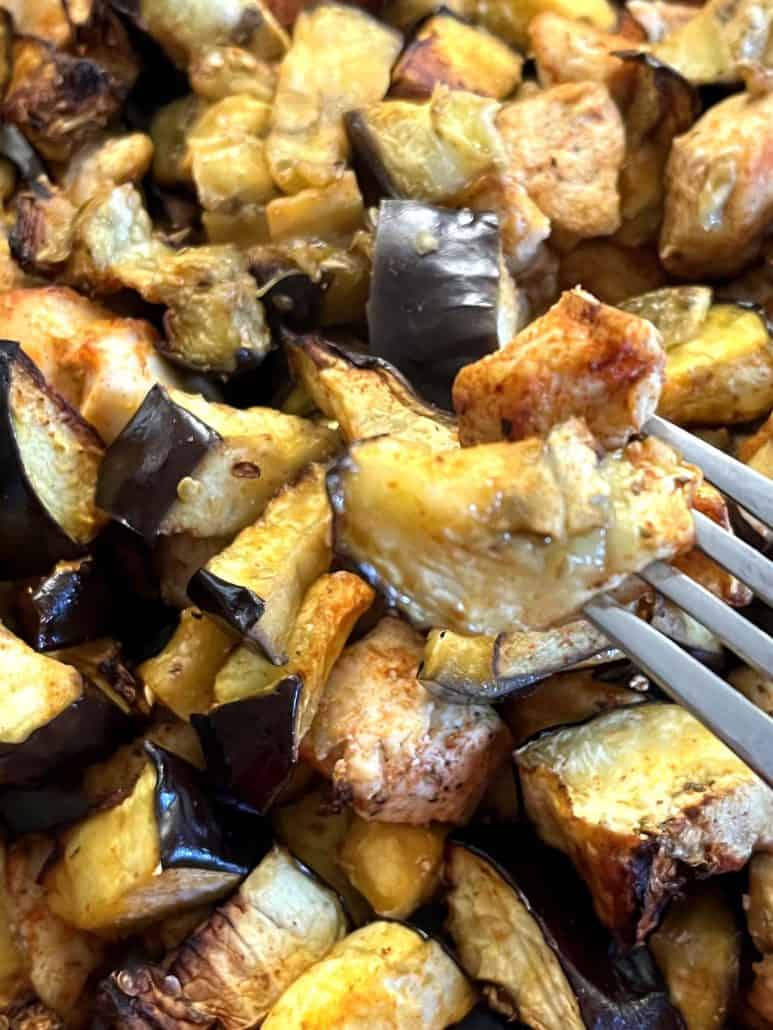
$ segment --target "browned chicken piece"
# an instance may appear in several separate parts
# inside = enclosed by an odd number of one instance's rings
[[[328,486],[335,513],[336,548],[417,625],[440,627],[468,635],[544,629],[566,620],[597,592],[613,588],[651,562],[689,551],[695,542],[691,503],[700,473],[681,463],[672,450],[651,438],[599,459],[596,442],[579,419],[554,428],[548,438],[488,444],[437,453],[422,445],[384,437],[356,444],[328,475]]]
[[[607,89],[601,84],[584,82],[559,85],[524,100],[505,105],[497,116],[497,125],[507,149],[509,171],[522,181],[530,197],[556,228],[579,238],[611,234],[620,226],[620,207],[617,180],[625,155],[625,133],[621,116]]]
[[[572,417],[584,417],[590,430],[608,450],[622,446],[655,411],[664,379],[665,355],[658,332],[649,322],[603,304],[581,289],[566,292],[548,313],[529,325],[504,348],[462,369],[453,386],[453,402],[459,416],[460,438],[463,446],[502,439],[519,440],[535,435],[544,437],[552,427]]]
[[[773,450],[773,415],[771,415],[763,425],[751,436],[744,439],[738,448],[738,456],[740,460],[754,466],[760,462],[758,456],[764,449]]]
[[[367,819],[423,825],[431,821],[463,823],[470,815],[511,748],[511,736],[493,709],[485,705],[452,705],[431,695],[416,677],[423,653],[424,639],[401,620],[386,616],[369,635],[347,648],[332,670],[313,724],[302,745],[304,758],[332,779],[337,796],[350,801],[356,813]]]
[[[70,926],[51,911],[38,879],[53,850],[53,842],[43,837],[27,835],[9,848],[6,867],[7,906],[9,919],[17,943],[26,963],[30,982],[39,999],[65,1019],[73,1021],[67,1025],[79,1025],[78,1020],[88,979],[104,960],[106,946],[98,938]]]
[[[44,40],[56,46],[64,46],[72,40],[72,25],[63,0],[3,0],[1,7],[11,15],[16,33],[27,36],[33,36]]]
[[[657,924],[664,907],[690,877],[699,878],[742,869],[753,852],[773,849],[773,792],[738,758],[680,705],[646,704],[607,712],[584,724],[552,731],[517,751],[517,759],[527,812],[543,840],[568,854],[590,888],[600,920],[623,940],[641,942]]]
[[[534,18],[529,25],[530,44],[536,61],[540,82],[546,87],[572,82],[579,83],[594,82],[604,84],[617,103],[623,106],[627,103],[635,71],[633,67],[614,56],[614,51],[627,51],[631,49],[631,40],[623,36],[605,32],[589,24],[547,10]]]
[[[696,279],[725,277],[737,274],[758,254],[773,216],[773,96],[773,92],[759,97],[745,93],[733,96],[710,108],[689,132],[675,140],[667,166],[665,212],[660,242],[661,259],[669,272],[678,276]]]
[[[476,211],[493,211],[498,215],[503,256],[511,273],[516,276],[527,269],[531,270],[539,258],[543,242],[549,237],[551,229],[550,220],[533,201],[519,176],[502,170],[482,174],[459,198],[460,203]]]
[[[606,304],[615,305],[624,300],[653,290],[665,284],[666,278],[655,249],[643,246],[630,247],[624,246],[614,240],[600,238],[584,241],[561,258],[560,273],[560,285],[564,290],[580,286]]]
[[[155,351],[156,331],[145,321],[119,317],[68,288],[52,286],[16,290],[0,294],[0,337],[19,341],[27,354],[40,369],[48,382],[93,425],[108,444],[115,438],[137,409],[154,383],[180,386],[180,378]]]
[[[672,564],[681,571],[688,575],[729,605],[736,607],[742,607],[750,604],[753,598],[752,592],[739,580],[705,555],[699,548],[695,548],[688,553],[674,559]],[[727,505],[722,495],[712,486],[704,481],[697,489],[692,506],[728,532],[732,531]]]
[[[695,4],[672,2],[668,0],[631,0],[626,5],[626,11],[643,30],[649,43],[658,43],[681,28],[695,17],[697,9]]]

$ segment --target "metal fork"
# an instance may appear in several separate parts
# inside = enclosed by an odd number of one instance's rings
[[[584,614],[674,700],[682,704],[770,785],[773,786],[773,719],[677,645],[604,594],[585,605]],[[664,562],[655,562],[639,576],[705,626],[740,658],[766,676],[773,677],[773,639],[696,582]],[[773,528],[773,481],[656,415],[648,420],[644,430],[676,448],[686,460],[699,466],[708,480],[766,525]],[[708,556],[749,586],[760,600],[773,607],[773,564],[746,543],[731,535],[701,513],[693,511],[697,545]]]

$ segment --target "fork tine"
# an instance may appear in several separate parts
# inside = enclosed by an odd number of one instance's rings
[[[674,700],[679,702],[755,771],[768,785],[773,786],[773,719],[755,706],[742,695],[633,613],[622,608],[606,595],[602,595],[585,604],[584,611],[585,616],[623,650]]]
[[[748,544],[724,530],[701,512],[693,510],[697,544],[702,551],[750,587],[755,594],[768,605],[773,606],[773,563]]]
[[[699,466],[708,480],[768,526],[773,528],[773,481],[755,470],[703,441],[689,432],[655,415],[650,417],[643,427],[645,432],[657,437],[679,451],[687,461]]]
[[[773,639],[694,580],[664,562],[655,562],[638,575],[660,593],[678,605],[710,630],[743,660],[767,677],[773,675]]]

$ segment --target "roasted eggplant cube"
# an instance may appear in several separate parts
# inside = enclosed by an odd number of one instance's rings
[[[353,885],[341,867],[338,856],[343,842],[352,824],[353,814],[350,808],[330,805],[329,791],[325,784],[306,793],[299,799],[275,807],[271,813],[272,825],[277,841],[285,845],[290,852],[334,890],[342,900],[347,913],[354,926],[360,926],[373,919],[373,911],[367,900]]]
[[[582,725],[549,732],[515,753],[527,812],[543,840],[567,853],[591,890],[599,919],[622,941],[642,941],[657,924],[664,907],[688,880],[741,869],[754,850],[771,848],[773,793],[750,769],[686,711],[677,705],[652,703],[605,713]]]
[[[441,407],[450,408],[452,382],[461,368],[498,348],[500,272],[500,247],[497,217],[490,213],[476,214],[468,210],[453,211],[412,201],[384,200],[380,205],[372,277],[367,310],[370,352],[397,366],[420,393]]]
[[[399,619],[385,616],[369,634],[346,649],[331,673],[312,726],[302,743],[302,757],[332,779],[336,796],[351,803],[356,813],[367,819],[423,825],[432,821],[463,823],[471,814],[509,752],[511,738],[494,710],[485,705],[454,705],[433,697],[416,678],[423,649],[422,637]]]
[[[404,824],[371,822],[355,816],[339,847],[338,860],[353,886],[367,898],[378,915],[400,919],[406,919],[421,905],[431,899],[440,882],[446,828],[439,826],[412,826]]]
[[[164,975],[156,976],[146,968],[114,972],[102,988],[98,1009],[107,1026],[152,1025],[216,1025],[226,1030],[246,1030],[260,1023],[284,991],[313,964],[322,959],[346,932],[346,919],[336,895],[325,887],[283,848],[274,847],[240,886],[239,890],[181,943]]]
[[[182,611],[180,621],[173,635],[160,652],[140,665],[138,673],[146,687],[180,719],[189,720],[191,713],[206,712],[214,702],[214,683],[216,675],[232,651],[238,647],[239,637],[192,607]]]
[[[224,785],[259,813],[266,812],[289,779],[298,758],[299,741],[298,728],[303,683],[299,676],[289,675],[275,683],[267,690],[256,695],[216,706],[205,715],[193,714],[192,721],[199,735],[209,771],[216,781]]]
[[[111,807],[96,812],[64,834],[59,857],[48,868],[43,880],[51,909],[72,926],[107,934],[123,934],[169,913],[217,899],[234,888],[246,871],[234,861],[196,770],[181,759],[148,743],[146,759],[130,792]]]
[[[76,669],[36,652],[0,625],[0,785],[23,783],[43,776],[57,768],[85,762],[110,749],[130,728],[125,711],[84,678]]]
[[[668,349],[664,385],[658,408],[659,415],[683,425],[740,423],[767,415],[773,406],[773,341],[767,319],[761,310],[733,304],[717,304],[712,306],[695,335]]]
[[[666,913],[660,926],[650,937],[649,947],[666,982],[671,1000],[683,1017],[687,1030],[717,1030],[724,1027],[737,991],[740,961],[741,938],[734,906],[723,891],[720,882],[700,885],[686,897],[673,901]]]
[[[502,157],[502,143],[494,123],[500,104],[470,92],[437,87],[428,101],[388,100],[349,113],[346,120],[347,128],[355,153],[370,171],[385,194],[439,204],[451,202]],[[406,139],[411,139],[411,147],[404,146]]]
[[[387,92],[391,67],[401,49],[401,35],[363,10],[335,3],[325,2],[300,14],[294,26],[292,45],[280,68],[272,115],[272,129],[266,141],[266,152],[273,179],[282,192],[292,194],[311,186],[326,186],[337,179],[348,157],[349,149],[343,118],[347,111],[379,101]]]
[[[463,445],[506,439],[516,440],[547,433],[555,425],[571,417],[583,417],[605,448],[613,449],[626,443],[656,409],[663,384],[666,357],[658,334],[646,320],[601,303],[587,293],[578,289],[567,292],[544,316],[532,323],[502,350],[461,370],[453,389],[454,406],[460,418],[460,438]]]
[[[421,681],[447,692],[450,701],[454,697],[489,702],[520,693],[530,693],[538,682],[611,648],[608,639],[585,620],[577,620],[551,630],[519,633],[502,633],[497,636],[464,636],[445,630],[432,630],[428,636],[420,674]]]
[[[305,591],[319,575],[327,571],[332,557],[330,538],[332,517],[324,485],[324,468],[315,465],[296,483],[285,487],[268,505],[259,520],[241,532],[232,544],[209,561],[191,580],[187,591],[193,602],[245,637],[247,642],[260,649],[277,665],[286,665],[288,643]]]
[[[756,947],[762,954],[773,953],[773,856],[765,853],[753,856],[749,866],[748,906],[746,914],[749,932]]]
[[[45,573],[59,560],[79,556],[107,521],[95,506],[95,492],[98,469],[103,453],[101,441],[91,427],[55,393],[48,388],[39,371],[15,342],[0,341],[0,466],[3,470],[0,494],[0,578],[8,579]]]
[[[545,441],[535,437],[515,443],[495,443],[436,453],[425,445],[387,436],[358,443],[327,475],[334,512],[335,547],[418,626],[442,627],[467,635],[542,629],[573,615],[595,592],[611,588],[658,557],[673,557],[690,549],[695,537],[690,505],[697,483],[697,471],[681,463],[673,451],[652,440],[633,443],[599,461],[595,443],[582,422],[569,421],[554,429]],[[638,530],[645,520],[650,529],[645,537]]]
[[[460,89],[501,100],[515,90],[521,79],[522,58],[507,45],[484,29],[470,25],[449,11],[443,11],[432,16],[421,25],[401,56],[392,74],[392,95],[409,98],[425,98],[431,95],[436,84],[443,84],[453,89]]]
[[[375,1024],[387,1030],[421,1026],[423,1030],[442,1030],[463,1017],[475,1003],[474,991],[454,961],[435,940],[426,937],[417,930],[398,923],[377,921],[357,931],[335,945],[331,952],[291,985],[272,1009],[263,1025],[264,1030],[302,1030],[306,1028],[345,1026],[350,1030],[365,1030]]]
[[[448,883],[449,929],[464,969],[473,980],[482,982],[483,992],[494,1009],[511,1019],[545,1030],[617,1027],[624,1029],[647,1026],[679,1030],[683,1023],[671,1005],[650,956],[642,949],[625,958],[616,957],[610,938],[598,923],[584,889],[567,860],[522,834],[495,843],[490,833],[483,850],[452,841],[447,847],[446,878]]]
[[[38,651],[48,651],[71,646],[105,635],[110,629],[113,616],[110,585],[103,571],[91,556],[79,560],[59,562],[45,577],[20,586],[15,601],[15,610],[25,640]]]
[[[250,524],[282,485],[297,476],[311,461],[324,460],[336,451],[340,442],[337,434],[326,426],[264,407],[239,410],[189,394],[166,391],[158,385],[151,390],[136,415],[107,451],[100,472],[98,492],[100,505],[119,521],[146,537],[186,533],[202,538],[229,537]]]
[[[287,348],[291,367],[298,382],[308,393],[318,408],[338,423],[345,438],[350,443],[372,436],[389,434],[423,442],[437,450],[453,449],[459,445],[454,423],[445,413],[423,402],[399,373],[385,361],[345,350],[314,336],[308,335],[287,340]]]

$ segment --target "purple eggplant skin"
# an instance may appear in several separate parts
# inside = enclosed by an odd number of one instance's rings
[[[83,694],[50,722],[40,727],[21,743],[0,743],[0,786],[25,784],[44,778],[58,769],[63,769],[69,774],[75,766],[81,766],[108,755],[117,745],[129,739],[136,728],[134,721],[90,682],[84,681]]]
[[[448,1028],[448,1030],[506,1030],[513,1027],[513,1023],[506,1023],[504,1019],[487,1007],[483,1002],[473,1008],[464,1019]]]
[[[48,390],[41,373],[16,342],[0,339],[0,580],[15,579],[46,573],[58,560],[80,557],[85,549],[69,537],[50,515],[38,498],[34,486],[28,478],[15,438],[10,398],[11,379],[18,368],[43,390]],[[62,406],[72,418],[81,421],[79,416],[60,400]]]
[[[194,605],[213,616],[242,635],[247,636],[256,623],[260,620],[265,610],[264,601],[256,594],[247,588],[233,584],[204,569],[199,569],[189,581],[187,589],[188,596]]]
[[[625,954],[619,951],[595,915],[590,896],[568,858],[543,844],[531,834],[510,832],[506,835],[492,828],[476,827],[449,842],[448,848],[464,847],[491,865],[514,891],[537,923],[547,944],[555,954],[576,997],[587,1030],[684,1030],[683,1019],[669,1001],[667,989],[647,948],[643,946]]]
[[[66,786],[58,782],[26,786],[10,787],[0,790],[0,822],[14,837],[29,833],[44,833],[61,828],[86,816],[92,807],[92,802],[79,788],[76,782]]]
[[[111,592],[109,584],[93,557],[87,557],[79,561],[58,565],[46,576],[31,583],[21,584],[16,595],[14,607],[23,639],[39,652],[69,647],[110,634],[113,618]]]
[[[258,813],[265,814],[289,778],[298,758],[297,722],[303,685],[299,676],[291,675],[280,680],[270,692],[220,705],[204,715],[194,714],[191,719],[200,739],[210,774]]]
[[[178,483],[194,471],[209,449],[221,439],[218,433],[171,399],[165,389],[157,384],[149,391],[140,407],[125,428],[107,449],[101,466],[96,493],[96,503],[113,518],[146,539],[154,539],[164,517],[176,499]]]
[[[237,860],[228,837],[216,816],[216,808],[205,779],[197,769],[181,758],[147,741],[143,747],[156,769],[155,812],[159,838],[161,864],[163,868],[197,868],[246,876],[247,867]]]
[[[350,111],[343,117],[348,137],[354,156],[354,165],[360,179],[360,172],[364,171],[366,180],[370,178],[376,189],[387,197],[398,197],[399,193],[381,158],[378,147],[375,143],[363,114],[358,111]]]
[[[376,234],[373,269],[367,311],[370,351],[398,367],[421,394],[444,409],[451,409],[451,386],[461,367],[497,350],[500,277],[500,246],[498,220],[494,213],[444,209],[415,201],[386,200],[381,203]]]

